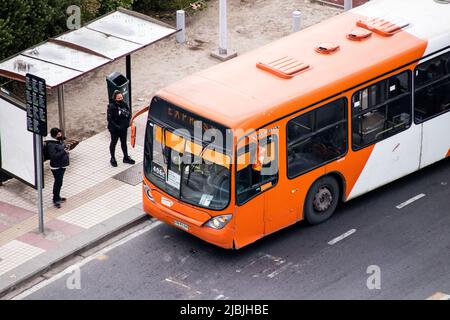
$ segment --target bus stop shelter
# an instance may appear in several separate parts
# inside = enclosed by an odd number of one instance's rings
[[[30,73],[46,80],[48,89],[56,88],[58,93],[59,126],[64,132],[65,128],[64,95],[64,84],[119,59],[126,57],[126,76],[129,82],[130,109],[131,105],[131,81],[132,77],[131,70],[131,54],[176,33],[178,29],[145,15],[122,8],[118,9],[91,22],[76,30],[70,31],[28,49],[12,57],[0,62],[0,76],[14,80],[25,82],[25,74]]]

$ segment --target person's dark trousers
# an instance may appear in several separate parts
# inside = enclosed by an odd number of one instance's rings
[[[63,177],[66,170],[65,168],[61,168],[59,169],[51,170],[53,174],[54,178],[53,193],[53,202],[58,202],[62,199],[61,198],[60,194],[63,183]]]
[[[121,144],[121,148],[123,153],[124,158],[128,157],[127,144],[127,131],[121,131],[117,132],[110,132],[111,136],[110,150],[111,158],[115,158],[115,150],[118,140],[120,139]]]

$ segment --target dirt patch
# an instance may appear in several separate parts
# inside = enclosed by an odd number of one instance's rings
[[[176,44],[175,37],[164,40],[137,53],[132,55],[133,91],[133,110],[136,111],[148,103],[155,92],[161,88],[186,76],[219,63],[216,59],[210,58],[210,52],[217,48],[218,36],[218,0],[209,2],[208,8],[188,18],[187,31],[187,43],[183,45]],[[292,25],[292,12],[299,9],[302,13],[302,29],[335,15],[343,10],[305,0],[228,0],[228,7],[229,48],[235,50],[240,54],[256,48],[287,35],[291,33]],[[68,136],[82,140],[106,129],[106,109],[107,101],[106,76],[115,71],[125,73],[125,58],[89,74],[83,78],[72,82],[65,86],[66,100],[66,123]],[[49,127],[58,124],[57,101],[56,91],[50,94],[49,117]]]
[[[334,4],[337,6],[339,6],[343,7],[344,5],[344,0],[317,0],[315,1]],[[353,0],[353,7],[359,6],[369,1],[370,0]]]

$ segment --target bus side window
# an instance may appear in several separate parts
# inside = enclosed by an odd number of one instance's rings
[[[352,125],[353,137],[352,141],[353,149],[357,150],[392,136],[410,127],[411,121],[411,90],[410,71],[406,71],[389,78],[381,81],[369,87],[371,91],[375,90],[375,96],[378,98],[370,99],[369,104],[366,109],[358,109],[354,99],[352,109]],[[368,88],[355,92],[354,96],[358,96]]]
[[[440,114],[444,113],[450,110],[450,53],[446,53],[446,54],[426,62],[425,62],[417,67],[415,75],[415,122],[420,123]]]
[[[322,165],[345,154],[347,150],[347,132],[346,99],[340,99],[290,120],[287,126],[288,177],[293,178],[305,172]],[[311,129],[309,134],[297,135],[299,125],[311,119]],[[362,101],[356,99],[352,101]],[[363,102],[366,98],[362,97]],[[357,98],[361,98],[362,94]]]
[[[278,140],[276,135],[272,135],[258,141],[258,143],[251,143],[237,151],[238,158],[236,180],[236,187],[237,203],[241,205],[259,194],[275,185],[278,179]]]

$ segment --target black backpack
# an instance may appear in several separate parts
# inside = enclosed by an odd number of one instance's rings
[[[48,143],[49,142],[45,141],[43,143],[42,153],[43,159],[44,162],[50,160],[50,158],[48,150]]]

